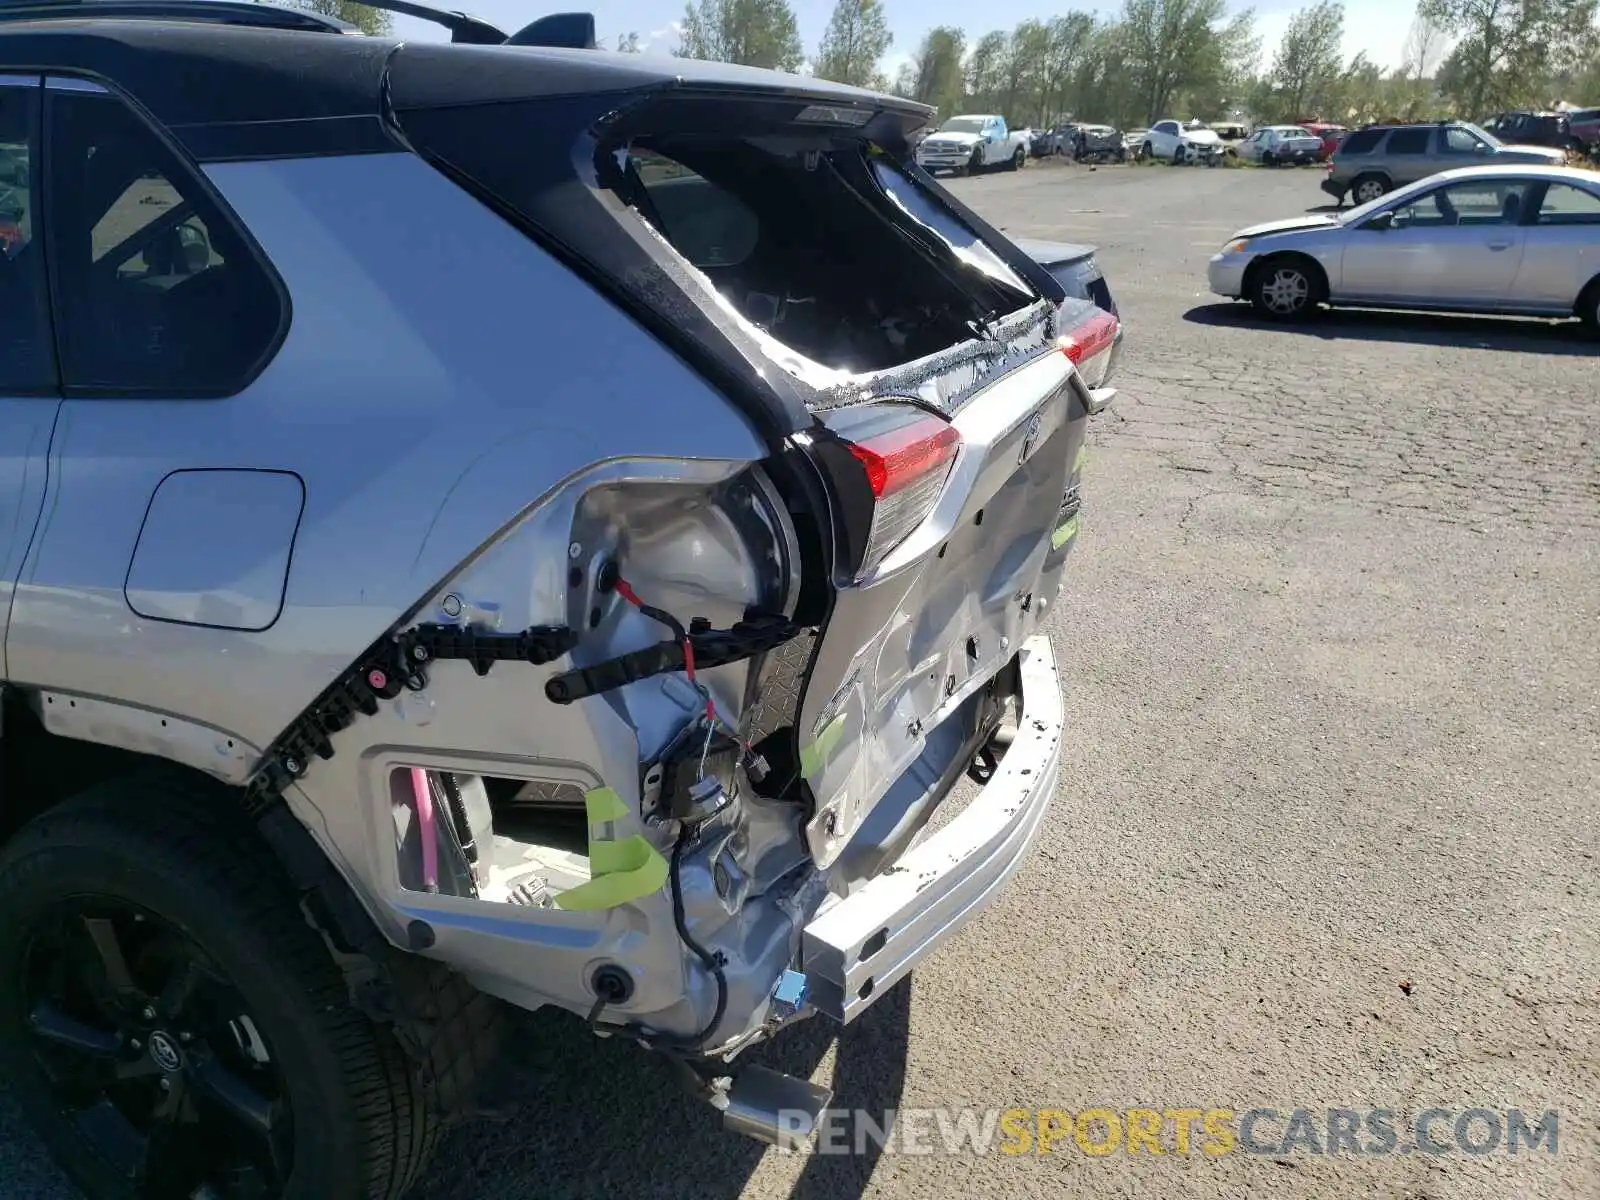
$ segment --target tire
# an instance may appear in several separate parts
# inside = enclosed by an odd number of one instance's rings
[[[1008,169],[1012,171],[1020,171],[1025,166],[1026,151],[1020,148],[1012,155]]]
[[[1312,314],[1326,293],[1326,285],[1319,269],[1310,260],[1297,255],[1286,255],[1266,259],[1252,266],[1244,289],[1248,298],[1258,313],[1270,319],[1281,321],[1302,320]]]
[[[1180,166],[1184,165],[1187,156],[1184,148],[1181,144],[1175,148],[1172,158],[1172,165],[1176,166]]]
[[[1262,153],[1261,162],[1263,167],[1274,167],[1278,164],[1276,157],[1270,150]]]
[[[984,168],[982,153],[981,149],[975,149],[970,157],[964,173],[968,176],[973,176],[979,174]]]
[[[1348,194],[1353,204],[1358,205],[1370,202],[1388,193],[1392,189],[1389,182],[1384,176],[1373,174],[1364,174],[1358,176],[1353,180]]]
[[[413,1184],[439,1134],[419,1076],[392,1034],[359,1012],[322,938],[309,925],[272,853],[243,819],[229,810],[231,795],[199,778],[163,773],[104,785],[43,814],[17,834],[0,861],[0,1066],[27,1116],[64,1170],[92,1200],[192,1194],[233,1168],[247,1171],[283,1200],[393,1200]],[[176,1112],[165,1142],[150,1141],[149,1178],[138,1185],[116,1166],[115,1138],[103,1135],[119,1109],[141,1105],[157,1083],[156,1108],[132,1114],[156,1120],[164,1109]],[[45,1063],[79,1063],[90,1089],[65,1102]],[[85,988],[57,987],[47,965],[63,976],[85,963]],[[238,1145],[252,1167],[221,1161]],[[102,1138],[92,1137],[82,1112],[96,1113]],[[100,1102],[72,1113],[84,1094]]]
[[[1122,164],[1126,162],[1127,158],[1127,151],[1124,146],[1116,151],[1115,160],[1118,164]]]
[[[1146,161],[1152,157],[1152,145],[1148,142],[1144,142],[1141,147],[1138,154],[1139,161]]]
[[[1596,276],[1583,290],[1575,307],[1576,314],[1591,336],[1600,338],[1600,276]]]

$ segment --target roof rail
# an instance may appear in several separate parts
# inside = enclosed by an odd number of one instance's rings
[[[57,19],[173,19],[313,32],[348,34],[360,33],[356,26],[334,17],[299,8],[282,7],[245,0],[22,0],[18,3],[0,2],[0,23]]]
[[[175,19],[313,32],[358,33],[358,28],[344,21],[304,9],[246,0],[19,0],[0,0],[0,22],[87,18]],[[369,7],[423,20],[447,28],[454,43],[596,49],[595,24],[592,14],[582,12],[556,13],[541,18],[510,35],[488,22],[459,11],[446,10],[412,0],[358,0]]]

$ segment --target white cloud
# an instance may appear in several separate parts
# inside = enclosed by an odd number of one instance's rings
[[[640,51],[655,54],[670,54],[676,50],[681,43],[683,32],[683,22],[675,20],[658,29],[652,30],[641,38]]]

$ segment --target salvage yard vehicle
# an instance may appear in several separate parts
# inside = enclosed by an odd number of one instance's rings
[[[1357,204],[1365,204],[1398,187],[1450,169],[1479,165],[1507,165],[1521,163],[1558,166],[1566,164],[1565,152],[1547,147],[1507,145],[1483,129],[1466,122],[1452,122],[1370,126],[1348,133],[1326,163],[1327,174],[1319,186],[1342,204],[1347,196]]]
[[[998,115],[962,115],[950,118],[918,145],[915,154],[916,163],[930,173],[946,170],[969,175],[988,168],[1002,166],[1012,170],[1021,169],[1028,156],[1028,144],[1021,133],[1008,130],[1005,119]]]
[[[1085,162],[1108,161],[1122,162],[1126,160],[1127,152],[1122,132],[1111,126],[1103,125],[1080,125],[1075,130],[1070,144],[1072,156],[1076,161]]]
[[[1223,152],[1222,142],[1216,133],[1197,120],[1184,123],[1169,119],[1156,122],[1146,133],[1139,152],[1140,159],[1167,159],[1175,165],[1190,163],[1213,164],[1221,159]]]
[[[907,162],[930,107],[796,75],[595,50],[593,18],[563,13],[514,33],[405,0],[391,6],[448,28],[452,44],[368,37],[314,12],[227,0],[82,0],[0,10],[0,142],[26,152],[16,240],[0,263],[0,418],[6,423],[4,688],[0,701],[0,1064],[9,1092],[89,1197],[398,1197],[417,1177],[441,1128],[468,1112],[512,1010],[553,1006],[668,1058],[729,1128],[770,1140],[801,1135],[828,1092],[736,1057],[806,1017],[852,1022],[988,903],[1028,856],[1057,786],[1065,708],[1045,621],[1076,543],[1086,418],[1106,405],[1121,326],[1076,256],[1037,262]],[[968,773],[983,786],[956,812],[953,785]]]
[[[1561,167],[1509,166],[1464,168],[1432,176],[1342,214],[1300,217],[1242,229],[1209,261],[1208,282],[1213,293],[1250,302],[1265,316],[1284,320],[1307,317],[1318,305],[1418,309],[1579,318],[1592,332],[1600,333],[1600,173]]]
[[[1267,167],[1310,163],[1316,161],[1322,153],[1323,141],[1302,127],[1281,125],[1260,127],[1233,149],[1241,159],[1258,163]]]
[[[1559,112],[1513,112],[1501,112],[1483,125],[1485,129],[1503,142],[1547,147],[1564,151],[1581,151],[1584,147],[1582,140],[1574,133],[1570,114]]]

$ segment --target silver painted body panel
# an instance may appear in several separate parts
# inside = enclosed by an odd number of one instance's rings
[[[1327,274],[1330,302],[1569,316],[1583,288],[1600,274],[1600,224],[1461,225],[1379,229],[1368,227],[1373,218],[1426,200],[1435,190],[1474,181],[1516,183],[1539,180],[1579,187],[1600,200],[1600,175],[1572,168],[1486,167],[1444,172],[1398,190],[1337,220],[1332,217],[1296,218],[1244,228],[1229,241],[1247,240],[1242,250],[1223,249],[1208,264],[1208,283],[1213,293],[1238,298],[1251,260],[1274,253],[1295,252],[1314,258]]]
[[[414,156],[396,154],[215,165],[207,173],[262,245],[294,296],[293,326],[273,362],[243,393],[221,401],[73,400],[62,403],[42,520],[18,582],[7,641],[9,678],[179,714],[202,713],[212,725],[264,746],[338,673],[468,555],[582,464],[629,454],[673,458],[760,458],[765,451],[747,425],[700,377],[561,265]],[[201,630],[141,619],[127,608],[122,587],[145,511],[160,481],[173,471],[204,466],[292,471],[305,481],[305,503],[281,617],[264,633]],[[540,363],[605,363],[605,371],[538,370]],[[466,260],[473,262],[473,286],[458,286]],[[13,446],[38,436],[36,416]]]
[[[173,471],[159,483],[150,501],[128,568],[124,590],[128,606],[140,616],[183,624],[259,632],[270,628],[280,614],[298,525],[304,508],[305,487],[299,476],[289,471],[206,469]]]

